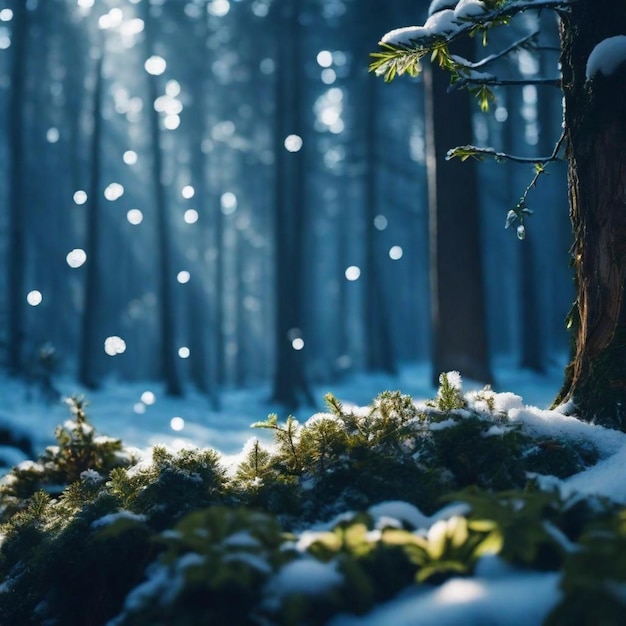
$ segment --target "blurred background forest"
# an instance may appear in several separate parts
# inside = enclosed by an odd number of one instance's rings
[[[161,380],[174,396],[194,385],[217,407],[221,390],[269,384],[276,400],[292,406],[309,398],[309,384],[340,380],[353,372],[394,371],[408,363],[428,362],[434,371],[454,368],[483,382],[497,382],[499,361],[540,371],[563,358],[568,347],[565,320],[573,295],[568,259],[570,236],[564,166],[556,164],[528,197],[534,211],[523,242],[503,224],[533,176],[532,166],[497,163],[446,165],[445,149],[470,142],[525,156],[550,154],[561,130],[560,91],[539,85],[515,85],[496,91],[497,98],[486,115],[467,94],[449,94],[438,71],[388,84],[368,73],[369,56],[384,33],[394,27],[424,22],[429,2],[401,0],[0,0],[0,360],[7,373],[34,379],[54,370],[94,387],[111,376],[122,381]],[[527,78],[557,74],[556,24],[528,14],[496,36],[516,40],[538,30],[543,52],[539,63],[523,50],[502,63],[506,73]]]

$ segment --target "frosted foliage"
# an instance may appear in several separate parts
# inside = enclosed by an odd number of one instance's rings
[[[460,18],[466,18],[480,15],[487,10],[484,2],[477,0],[460,0],[454,10],[455,17]]]

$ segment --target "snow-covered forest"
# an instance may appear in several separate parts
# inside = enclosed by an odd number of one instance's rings
[[[0,368],[0,626],[188,626],[202,623],[265,626],[572,626],[621,625],[626,607],[626,420],[626,218],[626,108],[626,13],[610,0],[0,0]]]
[[[472,270],[449,288],[458,327],[485,336],[486,347],[460,356],[446,367],[467,370],[467,359],[481,361],[482,379],[499,376],[490,363],[504,356],[514,365],[545,369],[568,350],[564,320],[572,300],[568,252],[570,241],[564,168],[556,164],[528,200],[537,214],[529,223],[524,244],[503,228],[506,215],[532,178],[532,167],[485,163],[473,172],[479,181],[468,182],[440,222],[441,236],[454,247],[435,261],[429,251],[426,119],[422,79],[386,85],[368,72],[369,54],[385,30],[420,17],[413,2],[368,3],[346,0],[300,0],[296,2],[175,0],[166,2],[31,0],[4,4],[0,14],[1,133],[0,244],[4,259],[0,287],[2,366],[13,374],[36,377],[49,367],[95,388],[105,380],[164,380],[172,394],[195,386],[217,403],[222,390],[274,383],[279,400],[302,401],[301,386],[338,380],[357,371],[395,371],[404,364],[432,361],[431,274]],[[549,152],[561,129],[559,90],[529,85],[509,88],[485,115],[473,104],[459,143],[477,143],[528,156]],[[523,50],[511,60],[525,77],[556,70],[556,54],[547,50],[538,60]],[[498,38],[517,38],[538,29],[537,17],[530,14]],[[435,105],[442,119],[459,118],[459,102],[440,94]],[[555,47],[556,23],[548,20],[541,34]]]

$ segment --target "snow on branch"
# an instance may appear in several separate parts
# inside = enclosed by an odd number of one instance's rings
[[[460,0],[455,3],[448,0],[434,0],[430,8],[431,15],[422,26],[413,26],[397,28],[385,34],[379,42],[381,51],[372,54],[373,61],[370,66],[370,70],[383,77],[387,83],[399,75],[415,76],[420,73],[420,60],[431,53],[437,57],[440,65],[461,77],[467,77],[468,69],[476,69],[466,63],[457,63],[448,51],[448,45],[461,36],[482,33],[484,44],[489,30],[495,26],[507,24],[514,16],[530,10],[540,10],[549,9],[557,11],[564,11],[578,0]],[[524,38],[501,52],[476,63],[479,66],[489,63],[529,43],[530,39]]]

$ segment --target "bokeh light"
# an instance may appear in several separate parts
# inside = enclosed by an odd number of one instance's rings
[[[190,272],[185,270],[178,272],[177,277],[177,281],[181,284],[185,284],[189,282],[191,277]]]
[[[82,205],[86,203],[88,198],[88,197],[87,193],[83,190],[77,190],[73,195],[73,200],[76,205]]]
[[[42,303],[43,297],[41,292],[37,290],[32,290],[27,294],[26,299],[28,304],[34,307]]]
[[[164,73],[167,67],[167,62],[162,56],[154,55],[145,60],[144,67],[147,73],[156,76],[158,76]]]
[[[291,134],[286,137],[284,141],[284,146],[286,150],[293,153],[297,152],[301,150],[303,145],[303,141],[301,137],[295,134]]]
[[[398,260],[402,258],[403,256],[403,250],[401,246],[395,245],[390,248],[389,253],[389,257],[393,260]]]
[[[170,424],[171,429],[178,432],[178,431],[182,431],[185,427],[185,421],[182,417],[176,416],[171,419]]]
[[[126,351],[126,343],[121,337],[117,336],[110,336],[105,339],[104,344],[104,350],[106,354],[110,356],[114,356],[122,354]]]
[[[78,268],[82,266],[86,262],[87,258],[86,252],[83,249],[77,248],[72,250],[67,254],[66,259],[67,264],[72,268]]]
[[[361,275],[361,269],[357,266],[353,265],[348,267],[345,271],[345,276],[348,281],[355,281],[359,279]]]

